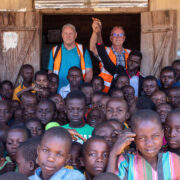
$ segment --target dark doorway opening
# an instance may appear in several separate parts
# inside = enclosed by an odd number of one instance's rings
[[[131,49],[135,49],[139,50],[140,48],[140,14],[102,14],[100,15],[43,15],[43,25],[42,34],[43,32],[42,41],[42,55],[41,68],[43,69],[47,69],[49,57],[49,54],[52,47],[57,44],[61,43],[61,39],[60,34],[61,29],[64,24],[69,23],[75,25],[78,34],[77,38],[77,42],[82,44],[89,48],[89,41],[91,36],[92,30],[91,26],[92,22],[92,17],[96,17],[100,19],[101,19],[102,23],[103,31],[102,29],[103,34],[103,38],[105,45],[110,46],[111,44],[109,38],[110,32],[113,26],[123,26],[125,30],[126,34],[126,40],[124,46],[126,48]],[[92,61],[93,61],[94,73],[96,76],[98,73],[98,61],[94,58],[92,54],[91,53]],[[51,41],[50,38],[47,37],[51,37]]]

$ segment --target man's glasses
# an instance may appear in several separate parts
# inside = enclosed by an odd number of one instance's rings
[[[122,33],[118,34],[117,33],[113,33],[112,36],[115,37],[123,37],[126,36]]]

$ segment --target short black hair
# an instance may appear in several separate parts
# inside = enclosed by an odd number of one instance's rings
[[[65,99],[66,105],[68,101],[74,99],[80,99],[84,101],[86,105],[86,97],[84,93],[79,90],[74,90],[76,91],[73,91],[69,93],[68,94],[66,98]]]
[[[129,57],[133,55],[136,56],[140,57],[140,60],[142,60],[142,53],[140,51],[136,50],[132,50],[129,55]]]
[[[177,63],[180,63],[180,59],[177,59],[173,61],[172,66]]]
[[[40,70],[36,72],[35,75],[35,81],[37,78],[37,76],[42,75],[42,76],[46,76],[46,77],[48,81],[48,73],[47,72],[43,70]]]
[[[0,141],[0,159],[3,157],[5,148],[4,147],[3,143]]]
[[[130,125],[132,130],[134,131],[136,127],[136,125],[138,122],[147,121],[153,121],[155,120],[158,125],[162,128],[162,125],[159,114],[158,113],[154,111],[149,109],[144,109],[146,110],[141,110],[133,114],[130,121]]]
[[[85,141],[82,147],[82,151],[83,157],[87,152],[87,148],[90,143],[95,140],[99,140],[104,141],[107,145],[109,147],[107,143],[104,138],[105,137],[95,135],[91,137],[92,138],[87,139],[86,143]]]
[[[2,90],[4,84],[8,84],[13,90],[13,87],[14,89],[13,84],[12,82],[8,80],[5,80],[1,82],[0,85],[0,90]]]
[[[72,151],[73,147],[77,146],[78,147],[80,148],[80,155],[82,158],[82,149],[83,145],[76,141],[73,141],[72,144],[71,149]]]
[[[25,92],[20,96],[20,100],[22,100],[23,97],[30,98],[35,98],[37,101],[37,98],[35,94],[36,93],[29,92],[31,91],[27,91]]]
[[[167,92],[168,95],[170,93],[168,92],[175,90],[180,91],[180,86],[174,86],[170,88],[169,88]]]
[[[107,107],[109,103],[113,101],[115,101],[118,102],[116,101],[120,102],[125,103],[127,110],[128,112],[128,104],[126,100],[119,97],[111,97],[109,101],[107,103]]]
[[[20,125],[13,125],[15,126],[11,126],[8,131],[8,132],[13,130],[17,130],[16,129],[24,132],[27,136],[29,139],[31,136],[31,134],[30,130],[25,127],[26,126]]]
[[[72,138],[69,132],[65,128],[61,127],[53,127],[51,128],[46,131],[45,132],[42,137],[41,142],[45,139],[49,137],[57,137],[61,139],[63,139],[63,141],[66,141],[66,145],[67,144],[69,148],[69,153],[72,145]]]
[[[100,91],[93,93],[93,96],[99,95],[102,96],[106,96],[107,93]]]
[[[29,119],[25,121],[25,127],[28,123],[32,122],[36,122],[40,124],[43,129],[43,124],[41,122],[38,118],[31,118],[33,119]]]
[[[25,175],[18,172],[8,172],[0,176],[0,180],[28,180],[28,177]]]
[[[94,177],[93,180],[120,180],[120,179],[116,174],[108,172],[103,172],[105,173],[101,173]]]
[[[39,106],[41,104],[45,103],[50,104],[53,108],[54,113],[56,110],[56,105],[52,100],[48,99],[44,99],[40,101],[38,105]]]
[[[29,64],[25,64],[21,66],[21,72],[25,69],[29,69],[27,68],[34,70],[33,66]]]
[[[136,108],[139,110],[146,109],[150,109],[155,110],[156,108],[154,103],[150,98],[145,96],[140,96],[142,97],[139,97],[136,103]]]
[[[104,86],[104,79],[100,76],[95,76],[92,80],[92,84],[93,82],[93,81],[97,79],[98,81],[99,79]]]
[[[35,137],[29,139],[24,142],[23,142],[19,145],[18,150],[19,150],[21,155],[26,162],[28,162],[33,161],[34,163],[35,164],[36,164],[37,152],[37,148],[40,143],[41,139],[41,137],[39,136]]]
[[[83,88],[89,87],[93,87],[91,83],[89,83],[85,82],[81,84],[80,87],[81,91]]]
[[[161,70],[160,75],[165,71],[169,71],[173,72],[174,76],[175,77],[176,77],[176,73],[174,68],[171,66],[166,66]]]
[[[180,108],[175,108],[177,109],[172,110],[168,115],[166,119],[168,119],[171,115],[176,114],[180,114]]]
[[[144,82],[144,81],[148,80],[155,81],[158,87],[158,81],[156,77],[151,75],[148,75],[150,76],[146,76],[143,80],[143,84]]]
[[[50,80],[52,78],[56,78],[59,83],[59,76],[57,74],[53,73],[49,73],[48,76],[48,80]]]
[[[82,71],[79,67],[75,66],[71,67],[68,71],[68,76],[70,71],[75,71],[73,70],[78,71],[79,71],[82,77]]]

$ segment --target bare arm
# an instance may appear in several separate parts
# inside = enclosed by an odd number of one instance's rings
[[[92,26],[93,31],[90,39],[90,52],[91,50],[94,54],[94,55],[98,56],[98,53],[96,47],[96,43],[100,43],[102,42],[101,27],[101,22],[100,20],[96,18],[92,18],[93,21]]]
[[[87,83],[91,82],[93,76],[93,72],[92,68],[86,68],[85,71],[85,82],[89,82]]]

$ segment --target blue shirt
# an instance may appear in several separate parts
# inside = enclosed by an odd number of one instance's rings
[[[80,68],[81,68],[81,65],[79,56],[77,52],[77,48],[76,47],[72,48],[74,49],[68,50],[65,48],[63,43],[62,42],[61,49],[62,55],[62,59],[60,67],[59,76],[59,85],[58,90],[64,86],[67,86],[69,82],[68,82],[67,78],[68,72],[71,67],[76,66]],[[85,68],[92,68],[92,64],[90,56],[88,50],[86,50],[84,56],[85,64]],[[48,70],[53,70],[54,61],[52,51],[51,49],[50,55],[48,67]]]
[[[64,168],[62,168],[53,175],[49,180],[85,180],[85,178],[83,174],[76,170],[69,169],[62,167]],[[40,177],[41,172],[41,168],[38,168],[35,172],[35,174],[34,175],[29,177],[29,180],[43,180]]]

